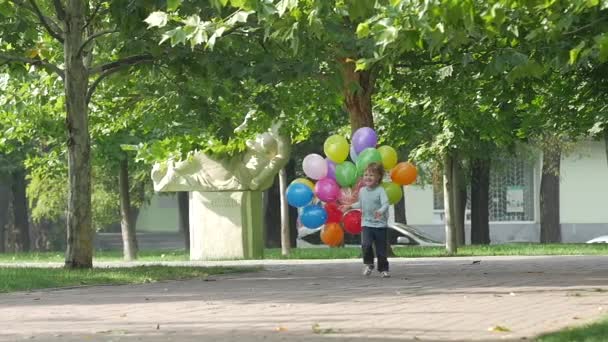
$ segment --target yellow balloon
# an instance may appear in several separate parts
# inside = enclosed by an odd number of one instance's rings
[[[332,135],[325,140],[324,147],[324,152],[327,157],[334,162],[338,164],[343,162],[348,156],[349,152],[349,145],[346,139],[339,135]]]
[[[383,165],[385,170],[388,170],[392,168],[396,165],[398,160],[397,153],[392,147],[385,145],[383,146],[382,146],[377,149],[381,156]]]
[[[293,181],[292,181],[290,185],[295,183],[299,183],[303,184],[307,186],[314,192],[314,190],[315,184],[311,181],[306,178],[298,178]]]

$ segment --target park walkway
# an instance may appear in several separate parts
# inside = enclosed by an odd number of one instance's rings
[[[376,272],[368,279],[360,275],[361,266],[359,260],[213,262],[185,264],[218,265],[264,265],[264,271],[211,277],[206,280],[175,281],[125,286],[98,286],[24,293],[0,294],[0,341],[240,341],[437,341],[489,341],[522,340],[543,332],[586,323],[604,317],[608,306],[608,256],[552,256],[548,257],[488,257],[391,259],[393,278],[381,279]]]

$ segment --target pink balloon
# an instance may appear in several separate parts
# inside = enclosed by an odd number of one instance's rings
[[[317,180],[326,177],[328,168],[327,164],[325,160],[322,156],[313,153],[306,156],[303,161],[303,170],[306,175],[310,178]]]
[[[325,177],[319,180],[315,185],[315,193],[319,199],[325,202],[332,202],[337,200],[340,194],[340,188],[336,181],[330,178]]]

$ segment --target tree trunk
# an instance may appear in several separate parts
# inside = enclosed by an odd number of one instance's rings
[[[465,245],[465,219],[467,196],[465,181],[461,164],[457,156],[454,156],[452,165],[453,167],[452,175],[453,179],[452,185],[452,189],[454,213],[454,217],[453,221],[456,228],[456,240],[459,246]]]
[[[278,179],[275,179],[272,185],[264,194],[264,209],[265,215],[264,219],[265,227],[265,243],[266,247],[273,248],[281,247],[282,240],[281,223],[281,204],[280,183]]]
[[[360,127],[374,127],[372,112],[372,102],[371,98],[374,90],[374,75],[372,70],[368,70],[355,72],[355,62],[344,60],[342,62],[343,88],[343,92],[345,99],[345,105],[349,114],[351,129],[353,133]]]
[[[544,149],[543,154],[543,162],[541,183],[540,196],[540,208],[541,214],[540,223],[541,227],[540,238],[540,243],[561,243],[560,206],[560,173],[561,152],[560,148],[553,145]]]
[[[0,253],[5,253],[6,249],[6,230],[7,224],[9,220],[9,204],[11,196],[10,191],[10,187],[6,184],[0,184]]]
[[[64,79],[67,117],[66,122],[68,137],[67,143],[68,149],[68,170],[69,184],[67,222],[67,246],[65,262],[65,268],[92,268],[93,236],[91,217],[91,181],[90,158],[90,139],[88,129],[88,115],[86,102],[88,87],[88,72],[79,51],[82,44],[85,24],[85,11],[88,6],[88,1],[76,0],[68,0],[63,24],[65,33],[64,46],[64,62],[65,74]]]
[[[297,208],[288,205],[289,228],[291,232],[296,232],[295,234],[290,234],[290,247],[296,247],[297,242],[297,225],[298,213]],[[285,168],[286,172],[286,177],[287,182],[296,178],[296,164],[293,158],[288,163]]]
[[[471,244],[490,244],[489,225],[489,196],[490,174],[490,160],[486,159],[475,159],[472,164],[471,195]]]
[[[16,242],[18,246],[18,250],[26,252],[31,250],[29,220],[27,206],[26,189],[27,185],[25,177],[26,174],[24,169],[20,168],[12,173],[12,180],[11,185],[12,191],[14,224],[17,235]]]
[[[124,159],[120,159],[119,176],[120,211],[121,213],[121,227],[123,246],[123,257],[125,261],[131,261],[137,259],[138,248],[134,221],[132,216],[131,203],[129,191],[129,187],[128,159],[125,154]]]
[[[290,251],[291,244],[290,240],[289,217],[289,209],[286,197],[287,180],[287,176],[285,168],[282,168],[279,173],[279,191],[281,211],[281,243],[282,255],[285,256],[289,255]]]
[[[179,225],[179,229],[184,235],[185,249],[188,253],[190,250],[190,235],[189,212],[189,192],[178,192],[177,195],[178,203]]]
[[[456,254],[458,243],[457,238],[456,225],[454,221],[455,217],[454,194],[453,190],[454,188],[454,157],[449,153],[444,154],[444,174],[443,176],[444,194],[445,226],[446,250],[449,254]]]
[[[405,203],[405,196],[401,196],[403,197],[394,205],[394,218],[395,222],[397,222],[407,224],[406,212]],[[403,186],[402,189],[403,191]]]

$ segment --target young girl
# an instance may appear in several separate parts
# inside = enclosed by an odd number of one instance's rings
[[[363,256],[363,261],[365,265],[363,275],[368,276],[371,274],[374,268],[374,257],[372,244],[375,244],[378,270],[383,278],[390,277],[386,248],[387,242],[387,212],[389,207],[389,203],[387,195],[384,189],[380,184],[384,174],[384,170],[382,164],[376,163],[370,163],[367,167],[364,173],[363,178],[364,187],[360,189],[358,202],[354,203],[350,206],[342,206],[343,210],[347,210],[351,208],[361,209],[362,213],[362,231],[361,240]]]

